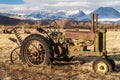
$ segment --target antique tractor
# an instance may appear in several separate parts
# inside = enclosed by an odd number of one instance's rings
[[[61,60],[70,61],[70,59],[74,56],[78,56],[82,53],[83,54],[88,54],[88,56],[92,55],[99,56],[93,63],[93,70],[96,72],[100,72],[105,73],[113,71],[115,67],[115,65],[114,61],[107,56],[106,45],[106,34],[107,30],[105,29],[100,29],[98,26],[98,15],[96,14],[92,14],[91,17],[91,29],[87,30],[75,29],[61,29],[57,24],[55,20],[47,29],[40,28],[36,29],[38,30],[40,34],[32,34],[26,37],[23,41],[20,49],[21,57],[23,63],[27,63],[28,65],[42,67],[40,66],[46,65],[50,65],[55,60]],[[93,47],[91,50],[87,48],[91,46]]]

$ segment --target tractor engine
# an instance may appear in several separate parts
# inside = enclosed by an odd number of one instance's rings
[[[77,55],[82,51],[88,51],[87,47],[93,45],[94,42],[89,40],[84,41],[84,40],[70,39],[67,41],[68,45],[69,54],[70,56],[73,55],[71,56]]]
[[[62,33],[64,32],[52,32],[50,35],[51,38],[53,42],[54,46],[53,48],[55,56],[56,57],[58,58],[59,57],[74,56],[79,54],[81,50],[82,51],[88,51],[87,47],[93,45],[94,43],[94,41],[93,40],[89,40],[75,39],[65,38],[67,37],[63,35],[66,35]]]

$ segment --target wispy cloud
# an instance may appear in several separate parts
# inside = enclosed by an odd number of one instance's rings
[[[61,10],[67,9],[68,10],[80,9],[85,11],[89,11],[97,9],[98,7],[105,6],[103,7],[107,6],[112,7],[120,11],[120,0],[23,0],[24,4],[14,5],[6,5],[0,4],[0,8],[2,7],[6,7],[11,8],[11,7],[15,10],[27,10],[25,9],[30,10],[28,9],[33,10],[38,10],[42,8],[46,9]]]
[[[24,0],[25,4],[28,5],[34,5],[39,6],[44,8],[48,8],[52,9],[50,8],[55,9],[78,9],[79,8],[83,10],[88,10],[86,11],[90,10],[93,10],[101,6],[106,6],[113,7],[119,10],[120,10],[120,0],[36,0],[38,1],[32,0]]]

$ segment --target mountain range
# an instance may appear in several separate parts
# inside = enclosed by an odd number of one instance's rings
[[[12,17],[16,18],[15,17],[17,16],[17,18],[21,18],[22,20],[21,16],[23,17],[24,15],[24,19],[28,19],[39,20],[48,20],[46,19],[51,20],[55,20],[62,19],[81,21],[89,21],[90,19],[90,14],[93,13],[99,14],[99,17],[100,21],[108,21],[110,20],[118,22],[120,21],[120,12],[115,9],[111,7],[101,7],[93,11],[89,14],[85,14],[84,11],[80,10],[66,11],[67,10],[56,11],[44,10],[31,12],[29,13],[25,13],[25,12],[21,14],[22,13],[17,13],[19,12],[12,14],[14,13],[7,12],[9,13],[0,13],[0,15]]]

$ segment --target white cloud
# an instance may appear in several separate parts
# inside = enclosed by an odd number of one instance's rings
[[[31,5],[38,6],[43,8],[58,9],[70,9],[68,10],[73,9],[71,10],[76,9],[81,8],[79,9],[84,10],[88,11],[93,10],[99,7],[104,6],[116,8],[118,10],[120,10],[120,0],[24,0],[25,4],[27,5]]]
[[[101,5],[108,6],[115,6],[119,5],[120,7],[120,1],[104,1],[106,2],[101,2]]]
[[[67,7],[65,6],[69,7],[82,6],[84,6],[88,4],[85,2],[59,2],[55,4],[46,4],[46,6],[57,7]]]
[[[65,9],[69,10],[80,9],[84,11],[89,12],[92,10],[94,10],[102,6],[112,7],[120,11],[120,0],[23,0],[24,2],[24,4],[16,5],[6,5],[0,4],[0,8],[3,7],[8,7],[8,9],[11,8],[13,8],[13,10],[40,10],[42,8],[46,9],[61,10],[59,9],[63,10]]]
[[[34,11],[37,11],[43,9],[37,6],[32,6],[24,4],[22,5],[12,5],[0,4],[0,13],[18,13],[16,12],[21,13],[27,13],[28,14]]]

